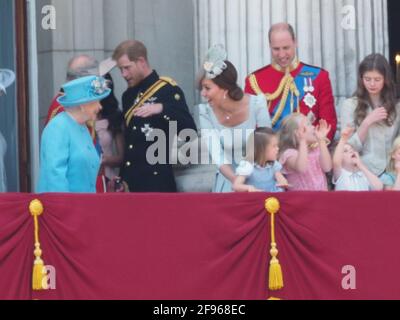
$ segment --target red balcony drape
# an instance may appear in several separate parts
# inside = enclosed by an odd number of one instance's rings
[[[263,205],[269,194],[139,194],[73,195],[59,194],[34,195],[26,194],[6,194],[0,196],[0,299],[120,299],[163,300],[263,300],[271,296],[283,299],[400,299],[400,254],[397,247],[400,242],[400,197],[398,193],[383,192],[379,193],[288,193],[276,195],[282,205],[276,221],[276,234],[285,287],[282,291],[271,292],[267,289],[270,242],[269,218]],[[36,292],[31,291],[31,281],[34,245],[33,236],[33,221],[28,209],[32,199],[39,199],[44,205],[44,214],[39,218],[41,247],[45,264],[53,266],[56,271],[56,289]],[[348,265],[353,266],[356,272],[356,290],[344,290],[342,268]]]

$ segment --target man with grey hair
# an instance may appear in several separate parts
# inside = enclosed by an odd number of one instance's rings
[[[67,81],[71,81],[85,76],[94,75],[99,75],[99,63],[94,57],[84,54],[72,58],[68,64],[66,77]],[[57,102],[57,98],[63,94],[62,89],[53,99],[48,112],[46,120],[45,125],[58,114],[64,111],[64,108]]]
[[[336,131],[337,119],[331,85],[328,72],[321,68],[303,63],[297,57],[297,40],[293,27],[287,23],[278,23],[271,26],[269,33],[269,41],[272,59],[272,64],[258,70],[251,74],[247,77],[245,91],[250,94],[266,96],[274,130],[278,131],[284,118],[294,112],[300,112],[306,116],[313,125],[317,126],[321,120],[325,120],[331,128],[328,137],[331,141],[333,139]]]
[[[88,55],[83,54],[75,57],[70,60],[68,64],[67,73],[67,81],[71,81],[81,77],[92,75],[99,75],[99,64],[97,60],[93,57]]]

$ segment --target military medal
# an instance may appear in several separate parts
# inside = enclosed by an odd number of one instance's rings
[[[153,131],[153,127],[152,129],[149,124],[144,124],[146,125],[142,128],[141,129],[142,133],[144,133],[147,139],[150,136]]]
[[[138,94],[134,102],[134,105],[137,105],[141,99],[143,95],[142,91],[141,93]]]
[[[308,116],[306,116],[310,123],[313,124],[316,120],[317,119],[313,112],[311,111],[306,115]]]
[[[313,94],[312,94],[315,90],[314,85],[313,87],[312,79],[310,78],[304,78],[304,84],[305,82],[304,91],[306,94],[303,100],[306,105],[311,109],[316,105],[317,101]]]
[[[146,103],[150,104],[154,104],[157,100],[159,98],[155,97],[152,97],[148,99]]]

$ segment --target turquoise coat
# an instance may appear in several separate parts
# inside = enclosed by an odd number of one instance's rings
[[[81,125],[74,120],[68,113],[62,112],[55,117],[45,128],[42,134],[41,142],[40,163],[40,172],[39,181],[37,189],[38,193],[52,192],[75,193],[96,193],[96,180],[100,165],[100,159],[86,125]]]

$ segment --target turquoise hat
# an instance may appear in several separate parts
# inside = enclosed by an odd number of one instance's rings
[[[57,99],[58,103],[65,107],[72,107],[77,106],[104,99],[111,93],[111,89],[108,88],[106,81],[103,77],[93,76],[86,76],[69,82],[63,85],[64,95],[58,98]]]

